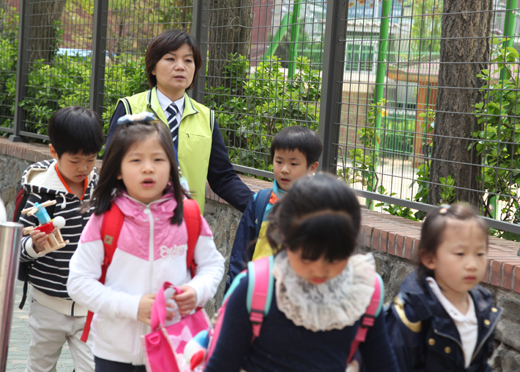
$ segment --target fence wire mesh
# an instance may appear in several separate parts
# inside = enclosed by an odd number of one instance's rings
[[[247,172],[255,174],[266,174],[258,171],[273,171],[270,156],[270,147],[273,136],[286,126],[295,125],[307,126],[317,131],[319,119],[320,85],[321,77],[320,72],[323,59],[323,44],[326,9],[324,1],[256,0],[252,1],[234,1],[235,6],[217,7],[227,2],[213,2],[209,10],[207,71],[204,76],[206,84],[203,94],[205,103],[216,111],[218,121],[232,162],[250,168]]]
[[[0,5],[0,86],[0,131],[7,133],[13,133],[13,126],[15,95],[16,67],[17,60],[18,38],[18,26],[19,22],[18,11],[10,0]]]
[[[145,71],[144,55],[149,44],[153,38],[166,30],[173,29],[179,29],[191,33],[193,0],[159,0],[138,2],[127,0],[112,0],[108,5],[107,14],[102,16],[102,22],[106,22],[106,42],[106,63],[104,67],[103,90],[102,115],[107,131],[109,120],[115,108],[118,99],[144,91],[149,88]]]
[[[0,8],[0,77],[0,129],[6,136],[13,132],[27,138],[46,139],[47,120],[60,107],[75,104],[93,107],[101,114],[106,126],[118,99],[148,89],[144,66],[144,52],[152,38],[167,29],[182,29],[199,36],[206,70],[200,71],[195,96],[214,110],[232,162],[239,171],[272,178],[270,152],[271,139],[285,126],[302,125],[321,132],[326,128],[323,168],[342,176],[374,207],[409,218],[423,218],[427,206],[463,200],[478,206],[482,215],[507,223],[506,229],[520,221],[519,195],[520,161],[517,137],[520,133],[518,108],[520,23],[516,19],[518,0],[350,0],[334,2],[319,0],[147,0],[139,2],[127,0],[2,0]],[[27,30],[23,51],[16,52],[21,31]],[[339,31],[330,27],[331,20],[341,26]],[[93,50],[102,56],[93,63]],[[22,7],[29,16],[19,17]],[[334,94],[324,95],[327,86]]]
[[[478,207],[482,215],[516,224],[520,216],[518,188],[519,184],[518,125],[518,50],[520,27],[515,21],[516,2],[497,1],[466,2],[450,0],[400,1],[389,2],[350,2],[346,20],[347,33],[340,120],[334,124],[339,132],[337,163],[330,165],[357,189],[395,197],[404,201],[396,205],[380,202],[375,204],[390,213],[412,218],[423,218],[425,213],[413,209],[407,201],[434,204],[468,201]]]

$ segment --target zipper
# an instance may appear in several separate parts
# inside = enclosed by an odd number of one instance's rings
[[[153,215],[150,208],[150,205],[146,205],[144,211],[145,214],[148,215],[150,225],[149,244],[149,274],[147,286],[147,293],[151,293],[152,291],[153,272],[154,252],[154,224]],[[139,363],[144,360],[143,349],[142,347],[139,347],[138,360]],[[140,331],[141,336],[146,335],[147,333],[146,324],[142,323],[141,332]]]
[[[494,330],[495,329],[499,319],[500,319],[501,314],[501,312],[495,321],[493,326],[492,327],[490,326],[488,331],[484,338],[483,338],[481,342],[475,350],[471,359],[470,364],[471,366],[471,364],[480,351],[483,346]]]
[[[460,342],[456,339],[446,334],[441,333],[434,329],[434,333],[438,335],[439,336],[447,338],[454,341],[460,348],[462,351],[464,350],[462,346],[461,342]]]
[[[153,215],[149,206],[145,206],[144,213],[148,215],[149,220],[150,224],[149,245],[149,275],[148,282],[147,293],[151,293],[152,289],[153,273],[154,251],[154,219]]]

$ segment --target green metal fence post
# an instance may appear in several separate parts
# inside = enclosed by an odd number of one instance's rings
[[[504,31],[503,35],[506,40],[504,43],[504,49],[508,48],[513,46],[513,38],[515,34],[515,26],[516,16],[515,12],[517,8],[517,0],[508,0],[506,7],[506,13],[504,25]],[[497,195],[491,198],[490,203],[492,207],[491,215],[493,219],[497,217]],[[500,73],[500,80],[503,84],[503,80],[507,79],[507,74],[506,69],[502,69]]]
[[[289,61],[289,65],[288,78],[292,80],[295,70],[295,63],[297,56],[297,47],[298,43],[299,35],[300,24],[298,23],[300,11],[300,7],[299,0],[294,0],[293,12],[291,21],[292,25],[291,30],[291,39]]]
[[[384,91],[384,82],[386,71],[386,67],[389,42],[389,27],[392,2],[391,0],[383,0],[379,38],[379,47],[376,71],[376,83],[374,97],[374,105],[380,102],[383,97]],[[380,138],[381,118],[381,114],[376,117],[374,146],[375,148],[372,174],[368,184],[368,191],[375,191],[375,174],[377,171],[377,156],[379,152],[379,144],[376,137]],[[371,208],[373,208],[372,200],[367,200],[367,205]]]

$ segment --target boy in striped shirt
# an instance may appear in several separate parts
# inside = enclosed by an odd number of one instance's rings
[[[46,208],[51,218],[62,216],[67,223],[61,230],[62,237],[70,242],[61,249],[46,253],[43,247],[49,236],[45,233],[34,230],[22,239],[21,262],[31,262],[28,281],[31,285],[30,294],[30,312],[29,327],[32,335],[26,371],[32,372],[52,370],[56,365],[63,345],[67,340],[76,371],[94,371],[94,363],[89,344],[80,341],[88,310],[73,302],[68,294],[66,286],[69,270],[69,262],[77,246],[83,229],[91,215],[91,211],[82,212],[82,204],[89,201],[97,181],[97,175],[94,165],[104,141],[101,122],[95,112],[79,106],[70,106],[59,110],[50,119],[48,130],[50,142],[49,147],[52,159],[33,164],[26,169],[22,177],[22,186],[29,195],[25,208],[32,208],[36,202],[41,203],[50,200],[56,200],[56,205]],[[36,227],[39,223],[35,216],[21,215],[19,222],[26,226]]]

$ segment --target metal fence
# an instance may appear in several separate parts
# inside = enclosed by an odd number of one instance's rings
[[[517,102],[520,22],[516,22],[517,0],[335,0],[147,0],[138,2],[126,0],[48,0],[4,1],[2,9],[0,68],[0,129],[16,140],[23,138],[45,139],[46,121],[57,108],[75,103],[92,107],[108,122],[118,98],[146,90],[143,56],[149,41],[164,29],[183,28],[199,39],[204,63],[191,96],[214,109],[231,159],[238,171],[271,178],[270,143],[279,130],[290,125],[305,125],[319,132],[325,146],[320,168],[338,174],[352,185],[371,207],[409,218],[420,218],[435,204],[466,200],[477,206],[493,227],[507,232],[500,235],[518,239],[519,206],[520,160],[516,137],[520,130]]]

